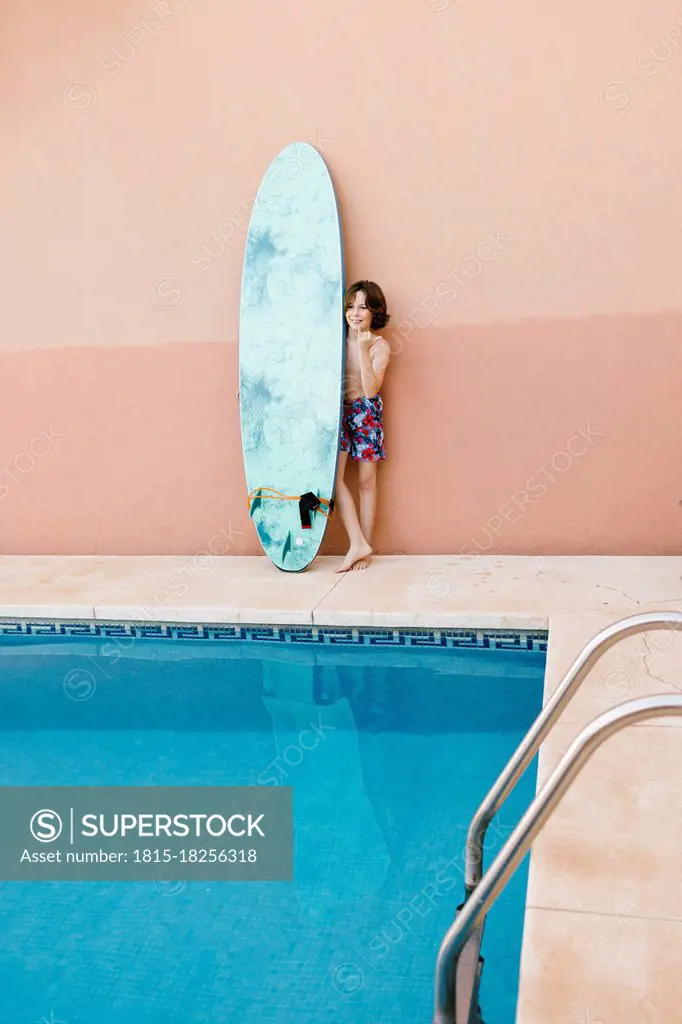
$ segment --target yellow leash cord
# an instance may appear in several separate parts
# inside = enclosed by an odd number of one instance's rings
[[[306,495],[286,495],[273,488],[265,487],[260,487],[251,491],[247,499],[247,508],[251,516],[251,505],[255,498],[269,498],[277,500],[288,500],[295,501],[300,503],[302,499],[308,497],[316,502],[317,506],[313,511],[318,511],[328,518],[333,510],[333,499],[318,498],[310,492]]]

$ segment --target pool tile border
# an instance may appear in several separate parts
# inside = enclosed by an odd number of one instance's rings
[[[324,645],[400,647],[417,648],[425,647],[466,648],[543,652],[547,651],[548,632],[540,630],[451,629],[308,626],[207,623],[148,623],[98,620],[74,622],[45,619],[4,619],[0,617],[0,636],[50,636],[104,638],[130,637],[144,639],[237,641],[256,640],[282,644],[313,643]]]

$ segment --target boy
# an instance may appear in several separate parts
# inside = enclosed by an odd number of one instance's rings
[[[378,463],[385,459],[383,425],[383,403],[380,390],[390,357],[390,346],[386,340],[372,332],[383,328],[390,322],[384,295],[377,283],[362,280],[357,282],[347,290],[344,300],[346,324],[346,368],[340,451],[335,489],[335,499],[350,542],[349,552],[337,572],[365,569],[370,563],[372,554],[371,539],[376,512]],[[358,464],[359,498],[359,517],[350,491],[344,479],[348,455]]]

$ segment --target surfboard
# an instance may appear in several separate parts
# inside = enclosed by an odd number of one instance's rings
[[[298,572],[308,568],[319,550],[328,520],[326,502],[332,499],[339,451],[345,353],[343,248],[336,196],[326,164],[316,149],[307,143],[293,143],[281,151],[268,167],[254,201],[245,245],[239,323],[239,382],[242,448],[250,512],[263,550],[280,570]]]

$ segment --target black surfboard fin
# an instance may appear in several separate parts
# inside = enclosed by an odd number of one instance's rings
[[[250,509],[250,515],[252,519],[255,511],[261,506],[262,502],[262,497],[259,495],[252,499]]]

